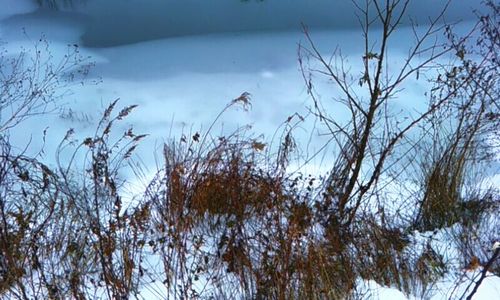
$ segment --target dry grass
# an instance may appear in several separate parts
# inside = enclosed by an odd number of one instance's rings
[[[293,131],[303,120],[291,125],[292,116],[287,120],[274,148],[240,130],[223,137],[214,137],[212,129],[224,112],[234,105],[251,106],[250,95],[244,92],[225,107],[206,132],[191,134],[165,144],[159,169],[145,192],[130,203],[123,203],[124,192],[121,171],[126,167],[143,135],[137,135],[131,129],[118,136],[113,134],[116,123],[121,122],[136,106],[129,106],[115,113],[116,100],[105,110],[94,135],[78,141],[70,130],[59,148],[59,159],[69,152],[69,161],[58,160],[56,168],[50,168],[32,157],[14,151],[3,131],[21,122],[33,112],[43,113],[46,107],[32,105],[39,98],[30,98],[24,105],[28,114],[14,115],[0,128],[0,297],[16,299],[119,299],[140,298],[144,289],[164,299],[355,299],[358,279],[371,280],[415,295],[425,295],[427,289],[448,270],[448,264],[429,240],[421,252],[410,242],[413,230],[432,231],[459,228],[452,237],[464,256],[464,264],[474,257],[485,260],[484,246],[475,244],[476,232],[499,227],[489,218],[498,214],[498,192],[492,189],[486,192],[472,188],[479,181],[468,181],[474,167],[480,167],[492,157],[482,155],[496,147],[484,142],[490,129],[498,131],[498,102],[485,91],[495,90],[498,73],[493,65],[475,65],[458,50],[460,68],[449,67],[436,82],[429,110],[406,123],[390,111],[389,106],[404,80],[426,65],[404,69],[394,82],[385,69],[386,44],[393,31],[393,9],[378,8],[383,28],[379,54],[367,48],[363,57],[364,71],[358,85],[367,89],[368,100],[358,95],[352,87],[358,75],[349,73],[340,54],[334,65],[323,58],[307,33],[309,58],[320,62],[326,75],[346,96],[334,99],[352,114],[344,125],[325,111],[306,71],[302,69],[307,88],[317,107],[313,113],[335,146],[329,174],[306,175],[290,172],[289,163],[300,147],[293,140]],[[404,157],[413,160],[422,153],[420,186],[415,194],[419,201],[417,207],[407,205],[412,199],[395,199],[416,212],[413,220],[386,215],[382,176],[397,168]],[[409,55],[408,62],[427,53],[431,61],[462,47],[450,34],[451,47],[439,52],[433,47]],[[422,126],[425,137],[429,137],[429,147],[403,143],[404,137],[417,125]],[[369,20],[369,6],[380,3],[368,1],[358,11]],[[443,121],[454,119],[450,131],[441,132]],[[434,20],[428,32],[438,32],[440,22]],[[395,176],[390,183],[405,184],[408,179]],[[372,44],[368,34],[370,23],[363,28],[368,46]],[[27,71],[18,76],[29,79],[32,74]],[[422,46],[429,33],[417,41]],[[488,47],[485,57],[496,52]],[[483,37],[495,31],[482,30]],[[300,163],[308,164],[310,158],[306,157]],[[499,238],[490,233],[486,239]],[[14,85],[5,90],[16,90]],[[498,263],[492,267],[498,272]],[[397,152],[406,147],[404,154]]]

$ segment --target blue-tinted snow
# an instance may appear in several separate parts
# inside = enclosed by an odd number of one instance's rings
[[[152,164],[154,148],[171,135],[177,136],[183,131],[198,130],[206,127],[226,104],[244,91],[252,94],[253,107],[251,111],[231,110],[222,118],[226,132],[239,126],[250,124],[254,126],[253,131],[270,139],[276,128],[294,112],[305,114],[310,103],[297,63],[297,45],[305,39],[299,28],[301,20],[311,26],[311,34],[323,53],[328,54],[338,45],[343,49],[355,71],[361,64],[360,31],[355,29],[356,21],[353,10],[345,7],[351,1],[330,1],[326,0],[308,1],[291,0],[284,5],[282,1],[249,1],[243,4],[237,0],[194,1],[150,0],[129,0],[87,1],[87,5],[57,12],[46,9],[40,9],[29,0],[0,0],[0,35],[10,53],[19,52],[21,46],[29,49],[42,33],[48,38],[54,61],[65,55],[67,44],[80,43],[82,54],[91,56],[97,63],[91,74],[92,79],[102,77],[103,83],[72,87],[72,93],[64,97],[63,102],[82,117],[80,121],[72,122],[53,114],[31,120],[11,133],[11,138],[20,148],[29,143],[37,150],[43,143],[41,136],[43,129],[49,128],[45,149],[47,159],[52,159],[54,149],[69,127],[74,127],[81,138],[92,133],[92,120],[96,121],[108,102],[121,97],[120,105],[139,104],[139,108],[128,120],[137,127],[137,131],[152,134],[139,149],[147,164]],[[395,111],[403,110],[408,112],[425,104],[422,95],[427,90],[424,82],[411,79],[401,97],[393,101]],[[404,51],[411,44],[409,28],[402,28],[391,48],[392,63],[396,66],[404,58]],[[469,19],[472,12],[470,6],[479,2],[468,0],[450,9],[448,20]],[[493,299],[498,296],[498,277],[490,279],[479,291],[485,295],[476,299]],[[431,0],[413,2],[419,4],[410,9],[424,23],[427,8],[437,12],[437,5],[429,5]],[[325,101],[336,94],[326,80],[318,78],[316,83]],[[444,278],[435,299],[443,299],[456,278]],[[402,296],[399,292],[378,286],[380,294]],[[297,132],[305,138],[311,133],[311,127],[305,126]],[[140,191],[142,187],[139,181],[129,188]],[[342,118],[342,112],[331,106],[337,117]],[[318,138],[316,146],[322,143]]]

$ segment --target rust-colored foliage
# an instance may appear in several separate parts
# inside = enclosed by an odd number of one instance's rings
[[[59,146],[56,166],[49,167],[39,161],[41,156],[29,157],[11,147],[8,131],[31,115],[45,112],[55,93],[49,88],[46,96],[39,87],[65,78],[53,74],[72,75],[74,65],[82,62],[74,45],[66,58],[56,69],[36,56],[33,68],[22,69],[23,56],[11,60],[16,80],[1,79],[3,95],[18,109],[3,109],[0,121],[0,298],[27,299],[138,299],[145,290],[161,299],[355,299],[358,279],[370,280],[414,294],[419,289],[419,296],[447,270],[447,263],[429,238],[418,252],[412,235],[417,230],[445,231],[449,227],[462,227],[454,241],[463,242],[464,262],[471,260],[473,268],[485,255],[473,248],[473,229],[480,227],[484,214],[498,212],[498,193],[494,190],[466,197],[465,184],[470,166],[481,166],[498,146],[490,145],[489,132],[498,132],[498,32],[497,24],[498,6],[488,2],[495,15],[480,18],[477,51],[468,50],[438,19],[432,20],[427,34],[418,35],[404,67],[393,74],[386,46],[406,8],[404,1],[365,1],[366,7],[356,6],[362,19],[366,48],[360,57],[363,70],[352,72],[340,52],[335,52],[330,59],[324,58],[305,28],[308,47],[300,46],[299,61],[313,105],[309,114],[316,118],[313,131],[328,137],[327,143],[314,154],[294,140],[295,129],[309,126],[298,113],[289,116],[271,141],[252,137],[244,128],[223,137],[213,137],[213,127],[226,110],[236,105],[248,110],[252,105],[249,93],[244,92],[229,103],[205,132],[195,132],[165,144],[159,168],[143,194],[127,194],[125,178],[141,179],[142,170],[133,159],[139,142],[146,136],[129,129],[115,136],[115,127],[135,109],[135,104],[116,111],[117,99],[105,109],[94,135],[80,139],[74,129],[69,131]],[[407,78],[418,77],[442,57],[451,53],[456,55],[459,65],[439,66],[428,109],[402,118],[391,111],[393,102]],[[313,73],[326,77],[342,95],[332,99],[349,118],[345,123],[330,113],[312,84]],[[411,168],[420,152],[424,153],[422,176],[416,184],[404,169]],[[321,155],[321,167],[329,168],[327,173],[305,175],[301,172]],[[450,43],[425,48],[430,38],[443,29]],[[393,197],[387,196],[395,184],[403,188],[407,185],[418,190]],[[422,135],[416,142],[410,132],[420,126]],[[369,27],[378,22],[382,25],[377,37]],[[482,63],[468,59],[471,53],[483,58]],[[0,51],[0,68],[6,62]],[[304,64],[306,60],[313,62],[308,70]],[[490,270],[498,270],[491,260]],[[455,123],[442,125],[451,118]]]
[[[240,157],[235,156],[228,159],[228,161],[219,161],[208,166],[207,170],[200,174],[196,183],[193,187],[192,207],[195,214],[202,216],[207,212],[212,215],[222,214],[227,215],[233,215],[239,220],[245,219],[256,214],[261,214],[268,204],[274,200],[269,198],[273,195],[273,191],[281,192],[275,188],[276,184],[272,178],[268,178],[263,174],[260,175],[253,162],[246,162]]]

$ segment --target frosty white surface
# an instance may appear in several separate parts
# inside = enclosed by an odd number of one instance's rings
[[[306,106],[310,104],[297,63],[297,43],[305,41],[300,29],[300,21],[310,25],[313,38],[324,54],[330,53],[337,45],[341,46],[354,70],[361,65],[361,34],[350,1],[307,0],[272,1],[204,0],[89,0],[80,5],[57,12],[38,8],[32,0],[0,0],[0,35],[10,53],[18,53],[21,47],[28,49],[42,33],[47,37],[55,61],[64,55],[67,44],[78,43],[83,54],[91,56],[97,63],[90,77],[96,79],[102,76],[103,82],[98,85],[90,84],[72,87],[72,93],[65,96],[62,103],[95,121],[108,102],[121,97],[120,105],[139,104],[139,108],[128,120],[140,132],[152,134],[139,148],[146,164],[154,163],[153,153],[165,138],[205,128],[228,102],[245,91],[252,94],[252,110],[248,112],[240,110],[230,110],[219,125],[221,134],[243,125],[251,124],[255,133],[270,139],[276,129],[287,117],[295,112],[307,114]],[[69,127],[74,127],[82,138],[92,132],[93,128],[89,122],[64,120],[57,113],[31,120],[12,133],[12,141],[21,147],[29,143],[35,149],[43,144],[41,136],[43,129],[48,128],[48,139],[45,143],[47,157],[52,159],[54,149]],[[393,101],[394,108],[409,112],[421,108],[425,102],[418,100],[426,89],[424,82],[411,79],[399,100]],[[410,299],[397,290],[381,286],[374,282],[364,282],[364,286],[370,291],[366,299]],[[396,66],[411,41],[409,28],[401,28],[391,49],[389,62]],[[472,7],[477,7],[479,1],[467,0],[450,7],[448,21],[472,18]],[[495,299],[499,297],[500,278],[491,276],[482,285],[475,299]],[[429,8],[437,6],[433,0],[413,1],[410,12],[424,22]],[[432,299],[445,299],[458,278],[448,275],[437,287]],[[315,83],[326,101],[335,93],[327,83],[319,78]],[[306,125],[298,131],[298,136],[307,137],[311,128]],[[134,182],[130,189],[139,193],[142,187]],[[311,152],[323,142],[319,137],[311,147]]]

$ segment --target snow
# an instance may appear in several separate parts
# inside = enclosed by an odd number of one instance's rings
[[[465,270],[457,276],[449,276],[441,280],[434,289],[434,294],[431,298],[431,300],[436,300],[447,299],[454,300],[463,299],[471,294],[476,282],[479,280],[482,267],[475,270]],[[494,275],[488,272],[486,277],[481,284],[479,288],[472,298],[475,300],[500,299],[500,277]]]
[[[433,294],[424,298],[431,300],[452,300],[465,299],[471,292],[474,287],[475,282],[479,279],[480,269],[473,271],[465,271],[457,278],[450,276],[443,278],[433,290]],[[383,300],[387,299],[394,300],[412,300],[421,299],[420,297],[410,296],[404,294],[400,291],[394,288],[382,286],[373,280],[359,280],[354,295],[356,299],[369,300]],[[485,300],[500,299],[500,278],[489,273],[482,283],[477,291],[472,298],[474,300]]]
[[[376,282],[372,280],[359,280],[357,284],[356,290],[354,294],[355,299],[366,300],[383,300],[387,299],[396,300],[406,300],[411,299],[406,296],[400,291],[396,289],[388,287],[384,287],[380,285]]]
[[[21,148],[28,144],[37,150],[43,146],[42,131],[47,127],[49,140],[45,142],[46,156],[51,160],[57,145],[69,127],[74,127],[80,139],[92,133],[93,129],[85,119],[97,121],[106,104],[117,98],[121,98],[120,105],[140,104],[121,129],[133,123],[137,131],[151,135],[140,147],[142,160],[147,167],[145,178],[130,183],[129,190],[139,192],[144,188],[144,182],[154,174],[154,153],[165,139],[207,128],[219,112],[233,99],[245,92],[252,94],[252,110],[248,112],[231,108],[217,125],[215,134],[230,132],[236,128],[250,124],[257,135],[262,134],[264,139],[270,139],[278,127],[292,114],[308,115],[306,106],[311,104],[298,66],[297,55],[298,42],[304,43],[304,34],[296,29],[282,32],[215,34],[166,38],[106,48],[81,48],[82,55],[91,57],[97,63],[90,76],[95,80],[103,79],[102,83],[71,87],[72,93],[64,98],[66,106],[81,116],[84,121],[64,120],[57,114],[32,119],[12,133],[11,140]],[[63,58],[68,45],[79,41],[85,33],[84,17],[70,12],[56,14],[46,11],[34,14],[37,7],[32,0],[0,0],[0,41],[9,42],[5,46],[11,54],[20,52],[21,47],[29,48],[42,32],[49,40],[54,61]],[[348,55],[354,70],[360,67],[361,47],[361,32],[345,28],[341,30],[314,30],[311,35],[323,53],[329,53],[339,44]],[[477,278],[479,270],[465,271],[456,266],[457,271],[448,273],[433,289],[429,299],[459,299]],[[374,281],[359,280],[357,295],[362,299],[416,299],[418,297],[406,295],[394,288],[382,286]],[[440,249],[447,260],[455,260],[459,252],[447,243],[446,232],[428,233],[415,232],[412,241],[414,251],[421,251],[430,238],[434,249]],[[413,81],[395,103],[395,108],[410,111],[424,104],[414,101],[426,87],[422,82]],[[490,274],[483,282],[473,300],[500,299],[500,278]],[[335,94],[328,84],[318,79],[317,86],[326,101]],[[299,140],[306,141],[314,124],[305,123],[298,131]],[[402,48],[394,47],[393,62],[401,61],[407,44],[401,42]],[[308,151],[312,153],[326,140],[316,136]],[[325,166],[318,161],[316,165],[308,168],[304,172],[326,171]],[[396,39],[404,39],[412,34],[408,29],[402,29]],[[500,178],[498,174],[490,180],[497,186]],[[339,118],[343,117],[336,107],[332,107]],[[21,30],[25,26],[26,34]]]
[[[17,14],[22,14],[31,12],[36,10],[38,6],[34,1],[28,0],[0,0],[0,7],[2,8],[0,11],[0,20],[5,19]]]

